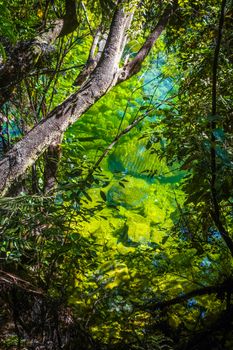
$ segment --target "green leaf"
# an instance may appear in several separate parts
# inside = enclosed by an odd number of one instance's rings
[[[225,135],[224,130],[220,128],[216,128],[213,132],[213,134],[217,140],[222,141],[224,141],[225,137]]]
[[[100,195],[104,202],[105,201],[106,203],[107,199],[105,192],[104,193],[101,189],[100,194]]]
[[[88,201],[92,202],[92,198],[90,196],[86,191],[82,191],[82,192],[84,195],[88,200]]]

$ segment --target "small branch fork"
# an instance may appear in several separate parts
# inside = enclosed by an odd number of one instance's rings
[[[83,69],[79,74],[75,80],[73,84],[75,86],[80,86],[85,82],[96,67],[99,61],[105,46],[107,38],[107,34],[105,33],[101,33],[101,32],[100,28],[98,28],[95,35],[94,35],[92,44],[87,61],[84,68]],[[96,52],[97,49],[97,54]]]
[[[174,14],[177,7],[177,3],[176,0],[173,4],[169,4],[161,16],[157,24],[136,55],[134,59],[126,63],[120,72],[117,83],[119,83],[130,78],[132,76],[136,74],[140,71],[142,63],[148,55],[157,40],[166,27],[172,15]]]

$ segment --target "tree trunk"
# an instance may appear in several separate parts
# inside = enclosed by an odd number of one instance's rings
[[[45,155],[44,176],[44,188],[43,190],[45,194],[50,193],[56,188],[57,180],[57,175],[59,164],[61,158],[62,152],[60,144],[62,140],[61,139],[63,138],[59,137],[59,139],[53,144],[49,146],[47,151]]]
[[[84,86],[65,100],[63,103],[58,106],[48,115],[47,119],[43,120],[36,126],[6,154],[5,158],[0,163],[0,193],[5,194],[7,190],[15,180],[26,172],[27,168],[31,166],[40,155],[63,134],[66,129],[77,120],[85,112],[115,84],[115,77],[120,59],[120,50],[125,31],[125,24],[128,17],[121,8],[118,8],[114,16],[107,41],[105,49],[99,63]]]
[[[125,13],[120,1],[113,17],[109,33],[104,50],[96,67],[87,80],[78,91],[74,93],[52,111],[47,118],[43,120],[37,125],[21,140],[12,148],[0,162],[0,192],[3,196],[15,180],[26,172],[27,168],[31,166],[40,155],[63,134],[68,127],[76,121],[99,99],[118,83],[127,79],[137,72],[135,69],[135,64],[127,65],[127,69],[119,68],[122,53],[126,42],[125,38],[132,19],[132,12]],[[172,8],[169,4],[169,11],[166,9],[153,32],[153,38],[149,37],[149,41],[147,40],[134,60],[136,66],[140,65],[167,24],[168,20],[173,12]],[[122,71],[126,73],[123,78]]]

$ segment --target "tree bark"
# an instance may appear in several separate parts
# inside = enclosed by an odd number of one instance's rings
[[[132,76],[136,74],[140,71],[142,63],[148,55],[152,48],[154,44],[160,36],[166,27],[169,21],[169,20],[175,11],[177,7],[177,3],[176,1],[173,3],[168,5],[155,27],[145,42],[142,46],[133,60],[132,60],[123,66],[121,73],[118,78],[118,83],[130,78]]]
[[[61,147],[60,144],[62,140],[62,137],[59,137],[59,139],[49,146],[47,151],[45,155],[44,176],[44,187],[43,191],[45,194],[50,193],[56,188],[57,180],[57,174],[60,160],[62,153]]]

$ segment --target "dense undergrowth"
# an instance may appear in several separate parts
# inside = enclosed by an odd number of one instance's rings
[[[233,349],[232,331],[233,325],[232,301],[233,283],[232,195],[233,181],[232,122],[232,1],[203,1],[179,1],[177,13],[144,64],[139,75],[117,86],[99,101],[66,131],[57,155],[46,152],[37,159],[26,175],[14,183],[7,196],[0,199],[0,349],[16,350],[170,350]],[[77,76],[77,70],[84,67],[91,42],[90,30],[97,30],[100,16],[106,29],[113,10],[113,4],[108,2],[83,1],[78,13],[79,26],[75,32],[58,40],[44,60],[38,61],[34,71],[17,85],[10,99],[1,108],[1,158],[20,139],[66,97],[76,89],[73,84]],[[13,1],[9,6],[2,0],[0,4],[3,15],[0,50],[3,62],[11,53],[11,49],[21,38],[26,41],[34,35],[40,22],[53,20],[64,7],[62,2],[47,2],[44,8],[40,2],[29,1],[22,7],[21,1]],[[124,56],[134,56],[152,25],[152,17],[161,12],[160,4],[143,1],[143,17],[137,15]],[[53,186],[47,191],[48,174],[53,175]],[[33,2],[33,14],[28,11]],[[45,167],[50,159],[50,171]]]

